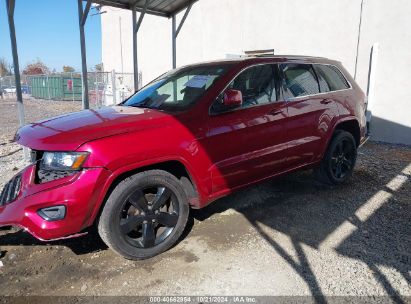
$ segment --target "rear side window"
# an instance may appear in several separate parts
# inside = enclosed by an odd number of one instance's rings
[[[340,71],[335,66],[329,65],[321,65],[317,64],[319,65],[314,65],[319,78],[321,92],[336,91],[346,89],[350,87],[347,81]]]
[[[311,64],[281,64],[280,66],[284,79],[284,87],[285,93],[287,97],[296,97],[310,95],[319,93],[319,85],[317,81],[315,73]]]

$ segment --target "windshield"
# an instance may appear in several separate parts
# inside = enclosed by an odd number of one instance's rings
[[[178,70],[174,70],[161,76],[147,85],[124,102],[123,105],[136,107],[140,107],[156,109],[168,111],[177,111],[187,109],[197,101],[213,84],[213,83],[228,71],[232,64],[221,64],[217,65],[195,66],[183,68]]]

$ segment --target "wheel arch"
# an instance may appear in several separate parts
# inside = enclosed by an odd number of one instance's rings
[[[357,148],[360,144],[361,140],[361,136],[360,125],[357,119],[355,118],[347,118],[347,119],[340,121],[336,124],[334,128],[333,133],[334,134],[336,130],[343,130],[348,132],[352,134],[356,142]]]
[[[114,172],[107,182],[105,189],[106,189],[96,204],[88,225],[89,226],[93,225],[99,217],[104,207],[106,201],[115,187],[123,180],[131,175],[150,170],[163,170],[175,176],[181,182],[190,202],[190,206],[195,209],[200,207],[201,196],[197,185],[196,179],[188,168],[181,160],[173,159],[165,159],[151,162],[146,162],[143,164],[136,164],[120,168]]]
[[[360,144],[361,138],[360,125],[358,121],[355,117],[346,117],[346,118],[338,120],[334,125],[331,132],[330,132],[325,144],[322,148],[321,154],[319,156],[319,161],[323,158],[328,147],[329,146],[334,135],[337,130],[343,130],[348,132],[352,134],[356,142],[357,148]]]

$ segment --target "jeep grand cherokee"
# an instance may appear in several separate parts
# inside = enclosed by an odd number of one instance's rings
[[[179,239],[186,225],[190,208],[202,208],[213,201],[243,187],[298,169],[314,168],[317,176],[326,183],[337,184],[345,182],[351,176],[356,160],[357,148],[365,139],[365,95],[339,62],[322,58],[287,56],[274,56],[203,63],[180,68],[160,76],[119,105],[98,110],[86,110],[30,124],[20,129],[16,135],[16,142],[31,149],[32,163],[13,178],[3,189],[0,199],[0,225],[16,225],[24,228],[37,238],[44,240],[58,239],[82,235],[88,227],[96,224],[101,237],[110,248],[129,259],[141,259],[151,257],[168,249]]]

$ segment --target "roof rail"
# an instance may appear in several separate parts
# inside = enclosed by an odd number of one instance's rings
[[[274,54],[274,49],[268,49],[264,50],[258,50],[244,51],[244,53],[246,56],[247,57],[262,57],[273,56]]]

